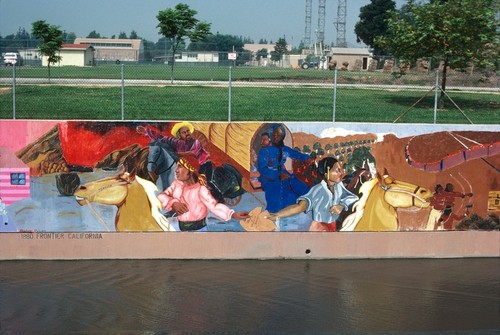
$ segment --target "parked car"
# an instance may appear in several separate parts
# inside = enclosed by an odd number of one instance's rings
[[[22,64],[22,59],[18,53],[14,53],[10,52],[4,54],[4,62],[5,66],[14,66],[12,65],[21,66]]]

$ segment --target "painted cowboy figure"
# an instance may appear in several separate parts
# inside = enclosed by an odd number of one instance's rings
[[[199,173],[204,174],[210,181],[213,173],[213,166],[211,161],[209,152],[205,149],[200,141],[192,136],[195,129],[192,123],[188,122],[180,122],[175,124],[171,131],[171,136],[165,136],[154,130],[141,126],[136,127],[137,132],[148,137],[153,141],[158,140],[169,145],[174,148],[179,156],[183,157],[188,156],[192,156],[196,158],[200,167]]]

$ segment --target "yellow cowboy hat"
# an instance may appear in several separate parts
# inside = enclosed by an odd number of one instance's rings
[[[180,128],[184,127],[188,127],[188,128],[192,134],[194,131],[194,126],[189,122],[181,122],[176,124],[175,124],[171,131],[171,134],[174,136],[178,137],[177,134],[180,129]]]

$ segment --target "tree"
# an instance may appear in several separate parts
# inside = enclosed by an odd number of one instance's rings
[[[287,47],[288,45],[285,39],[286,38],[279,38],[275,45],[274,50],[275,51],[271,51],[271,60],[276,61],[281,61],[283,56],[284,55],[289,53]]]
[[[140,39],[136,31],[134,30],[132,30],[129,36],[130,39]]]
[[[63,34],[63,38],[64,42],[69,43],[73,43],[76,38],[76,34],[73,32],[66,33],[64,30]]]
[[[332,145],[330,144],[326,144],[325,147],[325,151],[326,149],[328,154],[329,154],[331,149],[332,149]]]
[[[42,40],[42,42],[39,46],[40,52],[42,55],[47,57],[48,67],[48,76],[50,81],[50,64],[54,64],[60,61],[63,58],[58,54],[61,48],[63,41],[63,34],[58,26],[50,25],[43,20],[39,20],[32,23],[32,33],[33,37],[38,38]]]
[[[321,147],[321,143],[319,142],[315,142],[313,145],[313,148],[317,153],[318,151]]]
[[[120,32],[118,36],[118,39],[126,39],[128,38],[126,33],[124,32]]]
[[[256,58],[259,62],[261,58],[267,58],[268,54],[268,50],[265,48],[261,49],[256,52]]]
[[[94,30],[92,31],[88,34],[87,38],[101,38],[101,35]]]
[[[175,53],[180,45],[182,44],[187,37],[191,42],[196,42],[204,40],[210,33],[211,24],[206,22],[201,22],[195,18],[197,11],[192,9],[186,4],[179,3],[173,8],[168,8],[158,13],[157,18],[159,22],[157,26],[161,32],[158,33],[170,40],[171,44],[172,57],[171,68],[171,79],[173,80],[175,57]]]
[[[356,35],[358,43],[362,42],[372,48],[375,55],[384,55],[385,51],[375,42],[375,37],[385,36],[387,33],[387,26],[386,19],[388,19],[391,11],[395,10],[397,4],[392,0],[371,0],[371,3],[360,8],[359,20],[355,25],[354,31]]]
[[[496,15],[500,8],[500,3],[496,0],[432,0],[427,3],[418,3],[414,0],[408,0],[403,12],[392,11],[388,20],[388,35],[376,39],[376,43],[382,46],[401,61],[413,61],[419,58],[431,58],[442,64],[440,108],[444,107],[444,101],[446,86],[446,76],[448,68],[463,70],[471,63],[479,67],[484,67],[495,63],[499,58],[499,22]]]
[[[233,50],[236,52],[242,52],[243,50],[244,43],[241,37],[230,35],[220,34],[216,34],[207,36],[204,40],[200,42],[192,43],[188,46],[188,50],[195,51],[209,51],[232,52]]]
[[[352,151],[352,155],[349,156],[346,163],[346,168],[349,168],[355,171],[356,167],[363,167],[365,162],[376,163],[374,156],[371,154],[370,149],[369,147],[363,147],[365,146],[356,148]]]

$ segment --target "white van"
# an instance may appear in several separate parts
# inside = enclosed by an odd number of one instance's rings
[[[5,66],[11,66],[15,65],[20,66],[22,65],[22,60],[19,54],[17,53],[5,53],[4,56],[4,62]]]

